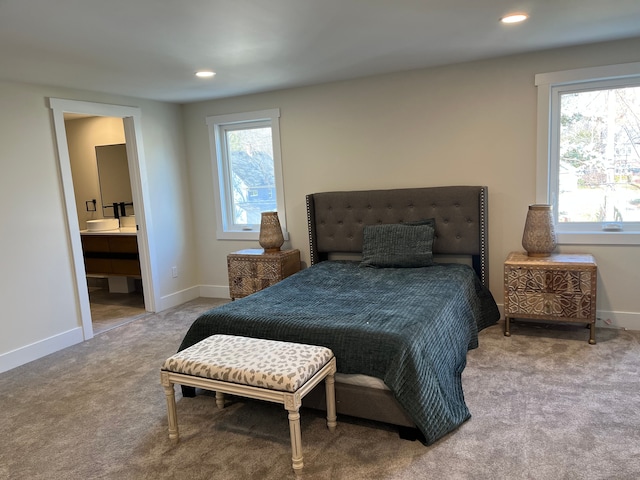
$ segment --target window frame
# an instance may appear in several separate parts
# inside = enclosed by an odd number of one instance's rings
[[[559,166],[560,93],[586,91],[598,88],[640,84],[640,63],[623,64],[563,71],[535,75],[535,84],[537,88],[537,157],[536,180],[536,203],[552,203],[556,222],[555,225],[558,244],[640,245],[640,222],[557,222],[557,205]],[[603,229],[606,224],[613,224],[623,229],[618,231],[607,231]]]
[[[238,129],[244,125],[248,128],[263,127],[271,127],[277,212],[282,227],[285,240],[288,240],[284,195],[284,185],[282,171],[279,120],[281,111],[277,108],[258,111],[209,116],[204,119],[208,129],[215,196],[216,220],[216,238],[222,240],[258,240],[260,224],[239,225],[232,222],[230,209],[232,204],[231,197],[233,190],[229,173],[230,172],[226,150],[226,137],[225,132],[229,129]]]

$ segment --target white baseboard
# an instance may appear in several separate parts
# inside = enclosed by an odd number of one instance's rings
[[[19,366],[30,362],[83,341],[83,334],[81,326],[67,331],[11,351],[5,353],[0,355],[0,373],[4,372]]]
[[[640,331],[640,313],[630,312],[602,311],[597,309],[596,316],[596,327],[601,328],[613,328]],[[504,315],[503,304],[497,304],[501,315],[501,319],[504,319]]]
[[[199,297],[212,298],[230,298],[228,286],[201,285],[192,287],[161,297],[159,301],[156,305],[156,311],[159,312],[182,304]]]
[[[228,285],[221,286],[209,285],[201,285],[199,288],[200,293],[200,297],[209,298],[219,298],[230,299],[230,293]]]
[[[602,311],[598,310],[596,314],[597,318],[596,323],[596,327],[610,328],[614,328],[630,330],[636,330],[640,331],[640,313],[628,312]]]
[[[161,297],[159,302],[157,302],[156,307],[156,311],[158,312],[180,305],[189,301],[197,298],[201,296],[199,287],[195,286]]]

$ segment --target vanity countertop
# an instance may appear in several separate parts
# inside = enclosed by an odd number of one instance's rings
[[[134,225],[133,227],[123,227],[116,229],[112,230],[92,231],[84,230],[80,230],[80,235],[123,235],[121,236],[129,235],[129,236],[138,234]]]

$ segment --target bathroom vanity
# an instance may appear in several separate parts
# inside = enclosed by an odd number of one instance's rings
[[[81,237],[86,273],[108,276],[140,277],[141,273],[136,231],[135,227],[131,228],[122,228],[115,230],[96,232],[81,231]]]

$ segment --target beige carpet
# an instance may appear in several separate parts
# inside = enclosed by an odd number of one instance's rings
[[[503,336],[499,325],[481,332],[480,347],[469,354],[463,382],[472,418],[453,433],[431,447],[399,439],[392,427],[340,417],[337,433],[328,433],[321,413],[302,411],[302,434],[305,466],[302,479],[640,479],[640,333],[598,329],[596,346],[587,345],[588,330],[578,327],[539,327],[517,322],[509,339]],[[106,332],[93,339],[0,375],[0,479],[294,479],[290,466],[290,448],[286,411],[279,405],[237,400],[223,411],[217,411],[214,397],[178,398],[178,414],[182,440],[177,446],[168,441],[165,400],[159,381],[160,362],[175,352],[185,331],[199,312],[216,304],[214,300],[200,299],[178,308],[148,316]]]

